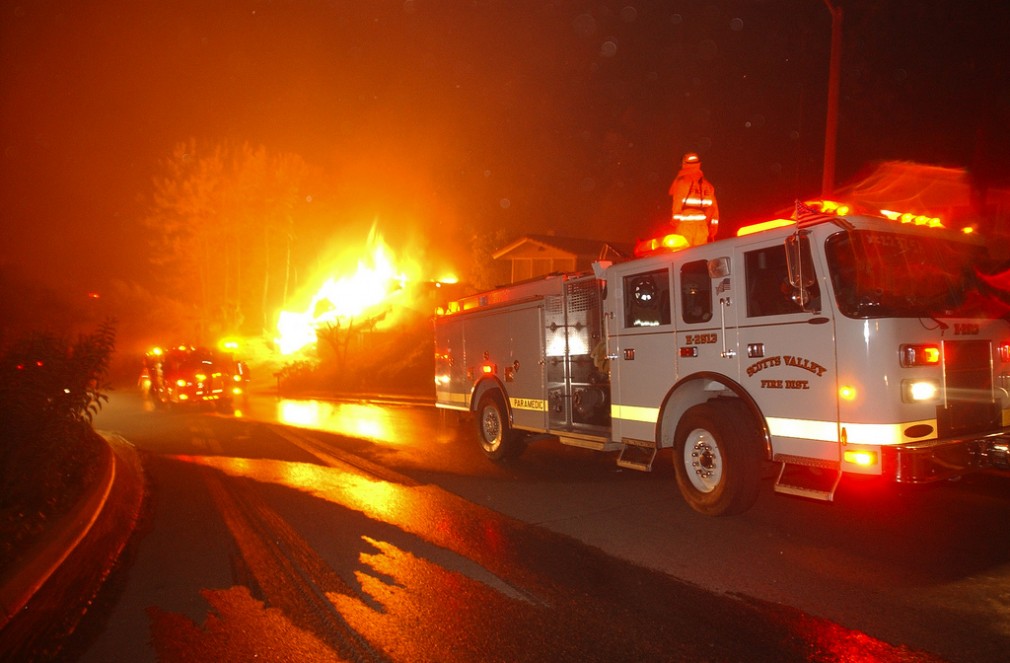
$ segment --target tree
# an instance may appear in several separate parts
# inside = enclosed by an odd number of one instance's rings
[[[273,309],[283,305],[290,289],[292,244],[298,238],[300,213],[305,205],[312,172],[301,157],[291,154],[274,155],[261,146],[202,145],[193,140],[178,145],[163,164],[164,174],[156,179],[146,224],[151,233],[153,246],[151,260],[168,291],[181,300],[189,303],[194,315],[196,341],[204,343],[218,335],[266,329],[272,321]]]
[[[508,264],[498,263],[493,258],[494,253],[505,246],[511,240],[515,238],[513,233],[504,228],[500,227],[489,232],[477,233],[473,234],[470,239],[471,263],[468,270],[470,284],[478,290],[486,290],[508,282],[509,278]]]

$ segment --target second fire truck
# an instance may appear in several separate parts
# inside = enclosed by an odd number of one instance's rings
[[[648,245],[644,256],[617,264],[596,264],[592,273],[554,274],[464,298],[435,320],[436,406],[475,414],[477,437],[486,456],[498,461],[517,454],[531,441],[546,437],[587,449],[616,452],[619,466],[648,471],[660,449],[672,448],[678,487],[691,508],[708,515],[739,513],[754,504],[766,465],[777,465],[775,491],[830,501],[844,474],[873,475],[908,484],[935,481],[982,469],[1010,470],[1010,301],[986,286],[990,261],[981,242],[941,227],[937,220],[880,213],[866,216],[821,203],[810,220],[780,219],[742,230],[738,237],[680,251],[665,251],[661,241]]]

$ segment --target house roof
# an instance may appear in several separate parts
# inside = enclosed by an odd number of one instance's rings
[[[591,239],[532,234],[523,236],[497,251],[491,256],[495,259],[542,258],[588,258],[593,260],[617,257],[629,257],[633,249],[614,243]]]

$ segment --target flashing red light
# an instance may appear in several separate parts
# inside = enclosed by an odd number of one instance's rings
[[[1010,342],[1006,342],[998,345],[998,352],[1000,359],[1003,363],[1010,363]]]
[[[497,373],[497,369],[496,364],[486,363],[481,365],[481,372],[485,375],[494,375]]]
[[[829,200],[824,200],[822,201],[810,201],[808,204],[814,207],[819,206],[821,212],[830,214],[831,213],[841,216],[849,214],[851,210],[850,205]]]
[[[869,467],[877,464],[877,454],[872,451],[864,450],[846,450],[843,455],[845,462],[857,465],[863,467]]]
[[[903,344],[899,349],[900,363],[902,367],[928,366],[939,364],[941,355],[939,346],[934,344]]]

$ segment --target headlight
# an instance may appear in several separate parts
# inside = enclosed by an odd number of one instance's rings
[[[909,379],[901,381],[902,393],[902,400],[906,403],[920,403],[935,402],[939,400],[940,394],[940,385],[938,380],[928,379]]]

